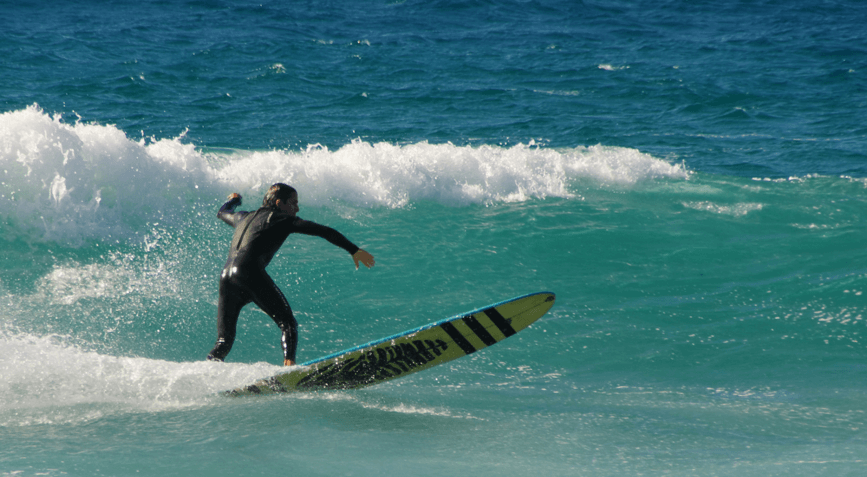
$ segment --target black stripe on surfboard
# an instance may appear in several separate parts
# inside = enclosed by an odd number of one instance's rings
[[[509,337],[517,333],[511,325],[496,308],[491,307],[483,311],[494,324],[503,334],[505,337]]]
[[[477,351],[475,347],[459,332],[451,322],[442,323],[441,327],[463,351],[467,355]]]
[[[491,346],[497,342],[485,328],[476,318],[474,315],[470,315],[463,318],[462,320],[479,339],[487,346]]]

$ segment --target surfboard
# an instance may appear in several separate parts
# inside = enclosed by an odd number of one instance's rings
[[[354,389],[377,384],[421,371],[473,353],[499,342],[526,328],[550,310],[555,300],[555,294],[548,292],[540,292],[514,298],[329,355],[294,367],[288,372],[258,381],[250,385],[224,392],[230,396],[237,396],[309,391]]]

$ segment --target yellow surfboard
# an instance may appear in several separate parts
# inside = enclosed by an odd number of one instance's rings
[[[515,298],[336,353],[303,364],[286,373],[258,381],[254,384],[226,392],[227,395],[235,396],[322,390],[351,389],[372,385],[411,374],[467,355],[492,345],[526,328],[550,310],[555,300],[555,294],[548,292],[541,292]]]

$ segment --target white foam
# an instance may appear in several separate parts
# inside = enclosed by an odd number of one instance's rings
[[[705,211],[717,214],[738,217],[742,217],[752,212],[762,210],[763,206],[761,203],[739,203],[727,205],[718,204],[710,201],[693,201],[691,202],[684,202],[681,204],[688,208],[701,211]]]
[[[41,337],[25,334],[0,333],[0,414],[0,426],[48,424],[87,421],[117,410],[124,412],[149,411],[197,406],[201,406],[209,397],[218,398],[218,392],[238,387],[270,375],[284,368],[264,363],[251,364],[200,362],[180,363],[133,357],[115,357],[84,350],[64,343],[57,337]]]
[[[608,64],[599,64],[597,68],[608,71],[615,71],[627,69],[631,68],[628,66],[615,66]]]
[[[259,190],[278,180],[295,185],[302,193],[302,200],[321,206],[334,199],[365,206],[402,207],[415,200],[431,200],[450,205],[464,205],[474,203],[514,202],[551,197],[574,197],[568,186],[576,178],[589,178],[610,183],[633,184],[641,180],[669,177],[686,178],[687,174],[682,166],[670,164],[632,149],[598,146],[559,150],[523,145],[506,148],[491,146],[472,147],[449,144],[432,145],[426,142],[401,146],[385,143],[374,144],[356,140],[334,151],[319,145],[311,146],[302,152],[271,151],[250,153],[231,162],[218,173],[222,180],[247,190]]]
[[[190,199],[198,200],[197,187],[201,184],[209,184],[214,180],[204,158],[193,146],[182,144],[180,139],[157,141],[147,146],[144,140],[134,142],[116,127],[80,123],[70,124],[62,122],[60,117],[47,115],[35,105],[24,110],[0,114],[0,213],[14,225],[16,233],[44,240],[77,241],[93,238],[126,237],[141,223],[159,220],[173,211],[180,210]]]
[[[112,125],[69,123],[34,106],[0,115],[0,214],[15,226],[7,232],[42,240],[70,242],[132,236],[154,222],[180,221],[195,207],[214,208],[230,191],[245,194],[247,206],[257,205],[267,187],[276,182],[288,182],[300,190],[302,206],[327,206],[337,201],[359,207],[403,207],[415,201],[432,200],[451,206],[523,201],[550,197],[571,198],[577,196],[570,188],[579,178],[624,185],[662,178],[684,179],[689,175],[682,165],[672,164],[633,149],[601,146],[554,149],[529,144],[506,147],[484,145],[477,147],[422,143],[403,145],[354,141],[335,150],[315,144],[302,150],[203,152],[181,138],[154,140],[134,140]]]
[[[361,402],[362,406],[369,409],[376,409],[384,412],[406,414],[427,415],[441,417],[483,420],[468,414],[464,414],[456,413],[448,409],[427,407],[410,405],[402,403],[395,405],[384,405],[376,403],[369,403]]]

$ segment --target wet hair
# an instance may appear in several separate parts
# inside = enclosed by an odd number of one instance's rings
[[[284,203],[288,201],[292,197],[297,195],[297,191],[291,186],[281,183],[276,183],[269,188],[264,197],[262,205],[264,207],[268,207],[275,208],[278,200],[282,201]]]

